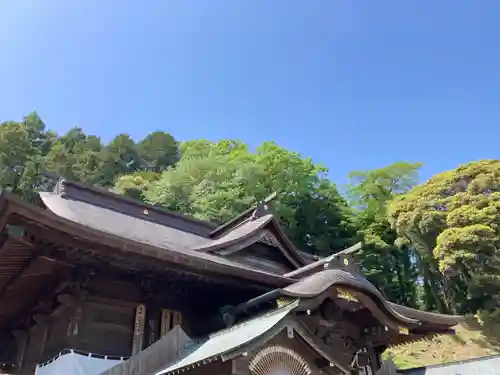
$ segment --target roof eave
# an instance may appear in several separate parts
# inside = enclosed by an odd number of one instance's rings
[[[171,254],[167,249],[161,248],[127,239],[82,225],[59,216],[49,211],[23,201],[19,198],[10,193],[3,192],[2,196],[3,200],[7,201],[11,212],[34,221],[43,221],[43,224],[55,230],[62,230],[76,237],[92,243],[96,243],[118,249],[124,253],[129,252],[183,266],[202,271],[207,271],[237,278],[251,280],[258,283],[282,287],[292,282],[292,280],[281,276],[262,271],[251,269],[247,267],[235,267],[224,264],[220,264],[204,259],[198,259],[178,252]]]

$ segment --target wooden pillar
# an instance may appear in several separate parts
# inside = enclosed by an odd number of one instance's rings
[[[144,337],[145,329],[146,311],[146,307],[143,303],[137,306],[136,311],[134,327],[133,339],[132,344],[132,349],[131,351],[133,356],[139,353],[143,348]]]
[[[56,311],[51,315],[60,317],[65,316],[69,317],[69,323],[66,334],[67,340],[66,346],[69,348],[75,348],[78,342],[78,338],[80,333],[84,315],[83,308],[86,298],[86,294],[81,293],[75,296],[65,294],[58,296],[58,301],[60,305],[57,312]]]
[[[48,322],[46,316],[40,315],[36,315],[33,317],[36,323],[29,331],[28,336],[28,342],[22,364],[21,370],[24,372],[29,372],[35,369],[36,364],[39,362],[42,357],[46,342],[48,334]]]
[[[375,347],[377,348],[372,348],[370,352],[370,362],[372,367],[372,371],[374,374],[381,368],[382,364],[382,353],[387,349],[384,347]]]
[[[46,315],[38,314],[33,317],[39,326],[41,331],[41,338],[39,348],[38,356],[39,358],[43,358],[44,353],[46,346],[48,338],[50,322],[50,317]]]
[[[28,341],[28,332],[24,331],[14,331],[13,334],[15,338],[16,346],[17,350],[16,357],[16,361],[15,365],[17,369],[23,368],[23,364],[27,347]]]

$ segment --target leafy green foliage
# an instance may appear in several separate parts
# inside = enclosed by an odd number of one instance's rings
[[[75,127],[69,130],[66,134],[59,136],[46,129],[45,124],[34,111],[19,122],[11,121],[0,123],[0,185],[11,190],[29,200],[34,200],[36,196],[35,191],[47,183],[42,172],[50,172],[56,175],[91,185],[110,187],[120,178],[125,178],[118,184],[130,195],[134,194],[129,188],[125,188],[125,182],[129,183],[134,179],[122,177],[131,174],[136,174],[149,182],[159,177],[159,172],[175,164],[179,154],[178,142],[169,134],[164,132],[153,132],[137,143],[125,134],[118,135],[107,145],[103,144],[99,137],[85,134],[81,128]],[[136,197],[141,196],[135,192]]]
[[[387,204],[396,197],[407,192],[417,183],[417,172],[422,164],[398,162],[385,167],[369,171],[355,171],[350,174],[351,183],[347,188],[347,194],[350,199],[351,204],[358,211],[355,217],[358,234],[364,242],[361,258],[361,266],[367,278],[381,289],[381,290],[390,300],[410,306],[417,307],[419,298],[416,286],[418,276],[413,251],[407,246],[395,246],[397,235],[391,228],[387,218]]]
[[[47,170],[70,179],[90,184],[94,184],[99,182],[97,173],[102,167],[102,161],[100,157],[102,150],[100,139],[94,136],[87,136],[81,128],[72,128],[64,135],[55,140],[51,148],[45,157],[45,166]]]
[[[142,168],[143,169],[157,173],[175,165],[179,159],[179,153],[178,142],[170,134],[163,132],[157,131],[147,135],[143,140],[138,143],[137,150],[138,155],[141,160]]]
[[[131,174],[122,176],[118,178],[111,190],[115,193],[127,196],[134,199],[139,200],[143,200],[143,192],[149,188],[152,182],[156,181],[160,178],[160,174],[155,172],[147,171],[140,171]]]
[[[363,272],[391,300],[411,306],[433,310],[475,314],[484,325],[500,320],[500,260],[498,250],[500,242],[500,160],[487,160],[461,165],[457,169],[436,175],[424,184],[417,185],[417,173],[421,164],[398,162],[380,169],[353,172],[344,198],[328,178],[326,169],[310,160],[270,142],[264,142],[254,150],[249,150],[246,144],[237,140],[190,140],[179,144],[169,133],[157,131],[136,142],[126,134],[119,134],[107,144],[75,127],[60,137],[49,131],[35,111],[20,120],[0,123],[0,185],[29,200],[36,201],[36,192],[48,183],[41,172],[48,171],[60,176],[92,185],[99,185],[133,198],[148,201],[185,214],[219,223],[225,222],[273,192],[279,193],[273,207],[290,239],[302,250],[322,255],[337,251],[360,239],[365,243],[359,258]]]
[[[224,140],[214,143],[204,140],[187,142],[181,145],[181,158],[174,169],[166,170],[158,181],[153,183],[145,192],[147,201],[203,219],[222,224],[273,192],[278,192],[278,197],[274,209],[279,216],[285,229],[297,245],[306,251],[328,253],[342,248],[348,244],[353,236],[353,230],[348,209],[335,186],[326,177],[324,168],[315,164],[311,160],[284,149],[271,142],[264,142],[252,153],[242,142],[233,140]]]
[[[500,290],[500,263],[498,249],[500,245],[500,160],[484,160],[463,165],[454,170],[439,174],[393,201],[389,209],[389,218],[401,241],[412,245],[418,252],[420,257],[427,266],[427,274],[424,275],[430,304],[442,309],[455,310],[461,313],[466,313],[480,311],[493,312],[500,307],[498,298]]]

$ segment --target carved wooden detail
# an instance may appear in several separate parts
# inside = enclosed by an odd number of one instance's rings
[[[274,236],[271,236],[270,233],[266,232],[259,242],[261,242],[267,245],[275,247],[275,246],[279,246],[279,244]]]
[[[387,333],[384,328],[379,325],[366,327],[362,322],[353,320],[352,316],[357,315],[342,308],[333,300],[327,299],[315,310],[306,315],[301,317],[301,321],[310,329],[312,333],[324,343],[326,347],[335,348],[335,359],[346,368],[359,369],[369,367],[377,369],[376,353],[371,348],[384,340]],[[362,315],[358,312],[358,318]]]
[[[251,360],[249,364],[250,374],[253,375],[280,375],[284,374],[291,375],[308,375],[312,374],[312,370],[306,360],[295,351],[289,348],[277,345],[273,345],[260,350]]]

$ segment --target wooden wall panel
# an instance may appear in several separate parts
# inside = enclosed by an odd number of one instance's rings
[[[131,305],[127,307],[122,305],[102,302],[99,303],[91,300],[85,303],[83,320],[79,332],[78,338],[75,343],[75,349],[86,351],[98,354],[114,356],[130,356],[131,354],[134,321],[135,317],[135,308]]]

